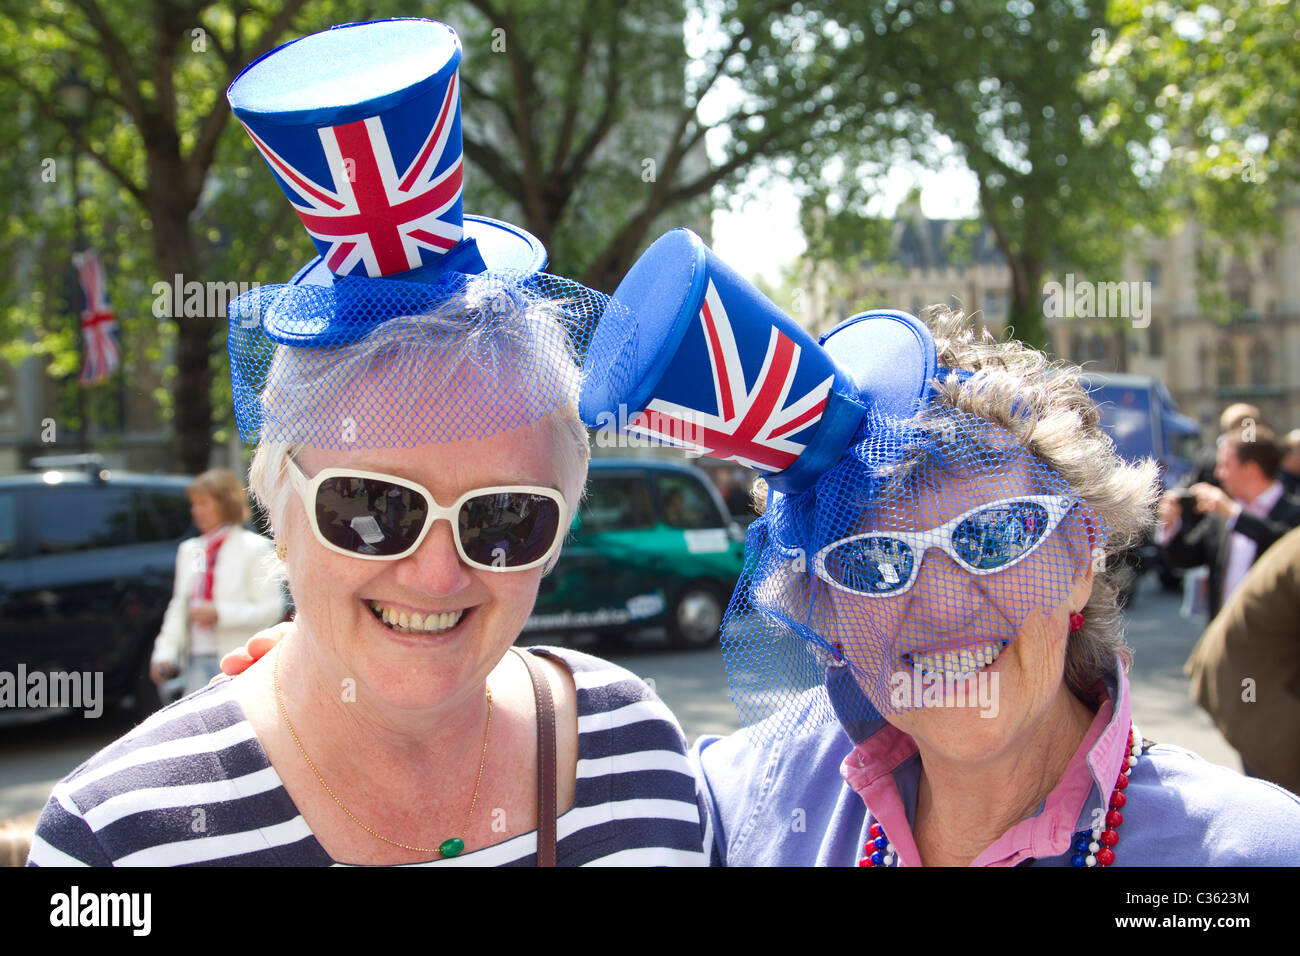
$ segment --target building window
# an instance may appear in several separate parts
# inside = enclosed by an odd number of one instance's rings
[[[1217,359],[1217,378],[1219,386],[1231,386],[1236,384],[1235,364],[1231,343],[1223,343],[1223,347],[1219,349]]]
[[[1146,331],[1147,335],[1147,346],[1150,357],[1154,359],[1161,358],[1163,353],[1163,338],[1161,324],[1152,320]]]
[[[1091,340],[1091,347],[1092,359],[1102,367],[1109,367],[1111,358],[1109,344],[1105,337],[1100,335],[1094,335]]]
[[[1248,266],[1240,260],[1235,260],[1229,270],[1227,281],[1229,299],[1240,312],[1244,312],[1250,308],[1252,278]]]
[[[1263,341],[1257,340],[1252,344],[1251,357],[1251,384],[1258,385],[1268,385],[1272,379],[1272,351]]]
[[[1152,260],[1147,262],[1146,269],[1146,280],[1154,290],[1160,286],[1161,274],[1161,266],[1158,261]]]
[[[985,292],[983,296],[983,311],[987,317],[999,320],[1004,320],[1008,314],[1009,297],[1007,293],[1001,292]]]

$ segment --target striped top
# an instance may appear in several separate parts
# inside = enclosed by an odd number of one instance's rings
[[[37,866],[82,865],[109,866],[236,865],[310,866],[337,865],[314,836],[286,790],[225,681],[202,690],[162,710],[81,765],[56,786],[39,820],[28,863]],[[566,664],[576,683],[579,738],[574,805],[557,820],[558,865],[706,865],[704,817],[680,726],[665,705],[631,672],[598,658],[562,648],[530,648]],[[537,838],[535,831],[458,857],[412,865],[535,866]]]

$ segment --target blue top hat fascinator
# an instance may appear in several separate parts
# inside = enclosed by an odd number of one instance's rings
[[[607,297],[545,272],[546,252],[539,240],[514,225],[464,213],[459,68],[463,50],[452,28],[430,20],[403,18],[343,25],[281,45],[248,65],[226,92],[234,112],[316,246],[318,255],[283,285],[264,286],[238,299],[230,311],[230,345],[235,407],[242,437],[324,444],[406,444],[471,437],[527,423],[576,396],[576,366]],[[449,418],[434,398],[454,385],[470,400],[475,392],[497,399],[479,426],[464,415]]]
[[[657,239],[620,284],[592,339],[579,409],[591,427],[614,421],[695,454],[738,462],[759,471],[769,486],[765,513],[748,529],[745,567],[724,619],[722,639],[733,699],[754,740],[776,738],[836,719],[859,740],[884,715],[922,705],[927,680],[988,669],[1031,616],[1063,601],[1073,580],[1052,532],[1081,515],[1069,486],[1002,427],[961,410],[944,395],[985,385],[969,371],[942,369],[929,326],[903,311],[879,310],[854,315],[815,340],[685,229]]]
[[[579,410],[590,427],[600,426],[602,416],[621,412],[629,432],[658,439],[696,455],[729,460],[761,472],[771,488],[788,494],[804,491],[837,462],[858,431],[868,410],[907,418],[928,392],[936,369],[935,346],[927,327],[905,312],[881,311],[855,316],[816,343],[807,332],[722,261],[691,231],[680,227],[659,238],[634,265],[619,286],[592,343]]]

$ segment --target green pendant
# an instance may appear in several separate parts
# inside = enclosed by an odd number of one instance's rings
[[[464,841],[458,838],[450,838],[439,845],[439,852],[443,858],[451,858],[460,854],[464,848]]]

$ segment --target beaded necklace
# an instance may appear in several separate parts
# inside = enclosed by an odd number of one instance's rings
[[[1071,865],[1077,867],[1106,867],[1114,864],[1116,856],[1114,848],[1119,840],[1118,828],[1123,822],[1122,808],[1127,804],[1127,798],[1124,792],[1129,783],[1129,776],[1143,750],[1143,743],[1130,723],[1128,752],[1110,797],[1103,824],[1075,833],[1072,843]],[[858,863],[859,867],[897,866],[898,860],[897,851],[878,822],[870,824],[868,840],[864,843],[863,854]]]

